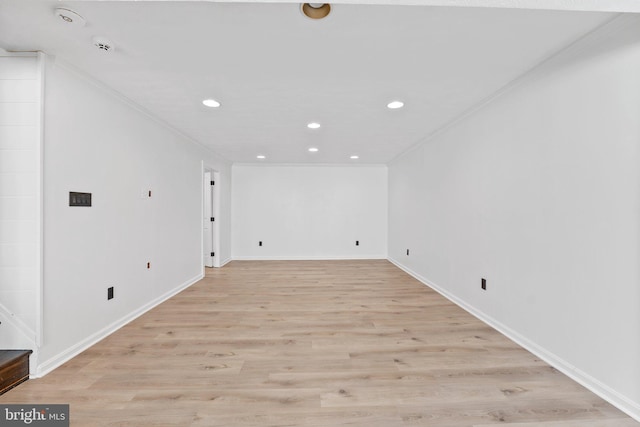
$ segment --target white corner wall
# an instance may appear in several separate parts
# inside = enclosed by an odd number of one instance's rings
[[[390,165],[390,259],[639,420],[640,412],[640,78],[640,17],[623,16],[560,54],[488,104]],[[480,290],[480,278],[487,278],[487,291]]]
[[[233,259],[329,259],[386,258],[387,232],[387,166],[289,166],[233,165],[232,205],[233,220],[232,231]]]
[[[202,277],[203,164],[219,171],[224,184],[222,190],[221,243],[222,259],[230,259],[230,167],[222,160],[159,122],[117,94],[59,61],[50,59],[46,67],[44,158],[45,261],[44,274],[44,341],[40,353],[39,375],[44,374],[137,316]],[[92,207],[68,207],[70,191],[92,193]],[[107,287],[114,287],[115,298],[107,301]]]
[[[41,74],[40,61],[37,54],[10,54],[0,50],[0,349],[36,349],[40,337],[41,315],[40,305],[41,283],[41,177],[40,167],[41,151],[40,125],[41,119]],[[33,363],[37,357],[37,352],[30,357]]]

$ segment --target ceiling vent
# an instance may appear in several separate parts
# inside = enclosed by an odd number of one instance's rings
[[[331,11],[331,7],[329,3],[303,3],[301,6],[301,10],[304,15],[312,19],[322,19],[329,15],[330,11]]]
[[[93,39],[93,43],[95,47],[104,52],[110,52],[116,49],[113,43],[109,40],[105,38],[101,37],[94,37]]]
[[[56,16],[62,21],[67,24],[70,24],[77,27],[84,27],[87,21],[80,15],[72,10],[64,8],[56,8],[54,11],[55,16]]]

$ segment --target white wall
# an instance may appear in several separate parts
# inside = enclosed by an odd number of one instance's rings
[[[233,220],[232,231],[233,259],[315,259],[386,258],[387,232],[387,166],[269,166],[233,165],[232,205]],[[263,247],[258,246],[259,241],[263,241]],[[354,245],[357,239],[361,245]]]
[[[40,327],[41,259],[41,189],[40,158],[41,74],[37,55],[13,55],[0,51],[0,323],[0,349],[35,349]]]
[[[640,420],[640,78],[640,18],[627,16],[596,32],[547,63],[503,95],[390,165],[390,259],[418,276]],[[488,290],[480,290],[481,277],[487,278]]]
[[[218,170],[223,178],[222,200],[225,207],[221,219],[223,260],[230,258],[229,222],[230,200],[230,169],[228,165],[188,139],[164,126],[116,94],[58,61],[50,60],[46,69],[44,171],[45,185],[45,210],[44,343],[40,351],[40,373],[48,371],[150,307],[202,276],[202,231],[203,163]],[[69,191],[92,192],[93,207],[68,207]],[[112,285],[115,289],[115,298],[107,301],[107,289]],[[151,199],[140,196],[149,189],[153,192]]]

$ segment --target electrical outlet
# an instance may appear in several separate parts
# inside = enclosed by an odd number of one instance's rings
[[[358,240],[355,242],[356,246],[359,246],[359,241]]]
[[[406,250],[406,255],[409,256],[409,249]]]
[[[110,300],[114,298],[114,287],[109,287],[107,290],[107,299]]]
[[[147,269],[150,269],[151,267],[151,263],[149,262],[147,262]]]
[[[485,290],[487,289],[486,284],[486,279],[482,278],[481,279],[481,289]]]
[[[261,242],[260,240],[258,245],[261,247],[262,245],[262,240]]]

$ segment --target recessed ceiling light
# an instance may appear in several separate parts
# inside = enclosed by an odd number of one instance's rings
[[[221,105],[220,102],[217,101],[213,99],[206,99],[202,101],[203,104],[208,107],[215,108],[219,107]]]
[[[257,159],[263,159],[267,158],[263,155],[257,155],[257,157],[256,155]]]
[[[312,147],[313,148],[309,148],[308,151],[311,152],[317,152],[319,151],[318,148]]]
[[[307,123],[307,127],[311,129],[317,129],[321,127],[321,126],[318,122]]]
[[[301,6],[301,10],[304,15],[312,19],[322,19],[329,15],[330,11],[331,11],[331,7],[329,3],[302,3]]]
[[[359,156],[357,155],[352,155],[351,157],[350,155],[350,159],[355,159],[353,160],[358,159],[359,159]]]
[[[390,109],[398,109],[403,107],[404,105],[405,104],[401,101],[393,101],[389,103],[388,102],[387,107]]]

